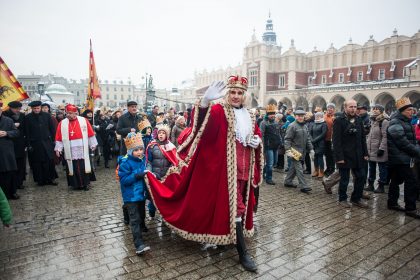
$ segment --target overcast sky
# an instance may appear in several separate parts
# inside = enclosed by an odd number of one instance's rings
[[[236,65],[242,60],[243,49],[250,40],[255,27],[257,37],[260,41],[270,9],[278,44],[288,50],[292,37],[298,50],[309,52],[317,45],[318,50],[326,50],[332,42],[337,48],[346,44],[351,36],[354,43],[364,44],[372,34],[378,42],[390,36],[395,27],[400,35],[411,36],[420,29],[420,0],[354,0],[350,1],[330,0],[305,1],[301,0],[250,0],[236,1],[210,0],[205,1],[195,0],[129,0],[110,1],[106,0],[0,0],[0,55],[16,75],[25,74],[57,74],[69,78],[79,79],[88,77],[89,38],[92,39],[98,75],[101,80],[126,79],[130,77],[133,82],[139,83],[144,73],[152,73],[155,85],[159,88],[177,86],[182,80],[193,78],[195,71],[209,70]]]

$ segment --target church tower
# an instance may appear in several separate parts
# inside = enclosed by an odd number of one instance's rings
[[[271,12],[269,12],[269,17],[266,23],[266,30],[263,35],[262,38],[263,38],[263,42],[268,45],[276,45],[276,34],[273,30],[273,25],[271,17]]]

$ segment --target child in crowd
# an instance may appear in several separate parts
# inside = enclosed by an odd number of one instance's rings
[[[174,144],[169,141],[170,131],[170,126],[163,124],[156,126],[157,138],[151,141],[146,150],[147,160],[150,165],[151,165],[150,170],[155,175],[158,180],[161,180],[166,174],[169,168],[174,165],[178,165],[178,160],[176,154],[176,148]],[[155,214],[156,209],[152,203],[148,204],[149,211],[149,215],[153,218]]]
[[[150,250],[150,247],[144,244],[142,238],[142,231],[144,231],[145,209],[145,201],[147,193],[144,177],[147,171],[146,169],[147,161],[144,155],[144,146],[141,134],[130,132],[124,140],[127,148],[127,155],[118,159],[119,168],[118,173],[125,209],[127,209],[129,217],[129,221],[133,237],[134,244],[136,248],[136,254],[140,255],[149,250]]]

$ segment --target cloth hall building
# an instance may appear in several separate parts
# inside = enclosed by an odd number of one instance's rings
[[[368,41],[361,45],[349,40],[348,44],[337,49],[331,44],[330,48],[324,51],[315,49],[309,53],[303,53],[297,50],[292,39],[289,49],[284,52],[277,43],[272,20],[270,17],[266,23],[266,31],[262,37],[262,41],[258,41],[254,33],[251,40],[244,49],[242,64],[236,67],[210,72],[197,73],[195,78],[198,95],[202,94],[210,83],[215,80],[222,80],[232,74],[239,74],[249,77],[249,90],[251,97],[248,101],[252,107],[262,107],[268,104],[285,104],[289,107],[303,106],[305,110],[314,110],[317,106],[325,109],[327,102],[334,102],[339,109],[347,99],[355,99],[358,103],[370,106],[376,103],[384,105],[387,112],[394,110],[395,100],[404,97],[409,97],[416,107],[420,108],[420,30],[410,37],[401,35],[395,29],[390,37],[377,42],[371,35]]]

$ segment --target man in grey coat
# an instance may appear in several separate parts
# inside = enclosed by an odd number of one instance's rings
[[[298,187],[293,184],[293,180],[297,175],[301,192],[308,193],[312,190],[307,184],[303,172],[302,162],[304,159],[304,157],[308,151],[310,152],[312,159],[314,154],[310,136],[304,120],[305,112],[303,109],[299,108],[295,111],[296,121],[289,125],[287,129],[284,144],[286,153],[291,159],[291,164],[286,176],[284,183],[284,187]],[[298,158],[291,152],[292,148],[301,154],[300,158]]]

